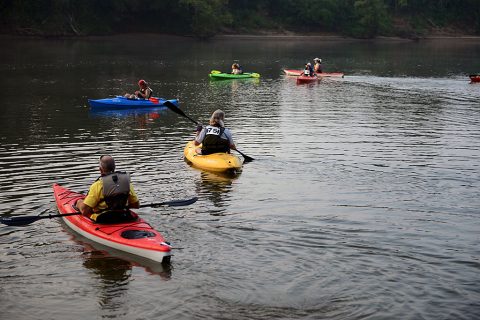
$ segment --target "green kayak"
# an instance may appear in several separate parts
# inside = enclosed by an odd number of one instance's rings
[[[208,75],[213,79],[234,79],[253,78],[259,78],[261,74],[255,73],[245,73],[239,74],[223,73],[219,71],[214,70]]]

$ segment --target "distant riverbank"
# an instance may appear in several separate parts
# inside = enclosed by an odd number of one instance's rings
[[[480,41],[480,36],[468,35],[432,35],[415,38],[389,37],[382,36],[366,39],[362,39],[334,34],[305,34],[287,33],[283,34],[277,33],[266,33],[262,34],[219,34],[207,39],[202,39],[205,41],[231,41],[258,40],[293,41],[305,39],[311,41],[350,41],[354,42],[371,41],[402,42],[430,40],[465,40]],[[191,39],[196,37],[185,35],[180,35],[161,33],[117,33],[119,34],[103,35],[75,36],[66,36],[48,37],[36,35],[0,34],[0,39],[22,39],[29,38],[52,39],[95,40],[108,38],[112,39],[116,38],[121,40],[123,39],[128,40],[146,38],[167,38],[172,40]]]

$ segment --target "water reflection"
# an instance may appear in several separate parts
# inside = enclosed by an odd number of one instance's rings
[[[64,230],[71,234],[71,240],[84,247],[84,266],[88,269],[92,270],[102,281],[106,286],[127,285],[134,267],[140,267],[150,274],[159,276],[164,280],[170,280],[172,273],[172,266],[168,263],[163,264],[130,254],[99,244],[75,233],[64,225]]]
[[[229,200],[230,194],[232,190],[233,183],[241,174],[237,172],[231,172],[221,173],[205,171],[192,167],[195,170],[199,171],[199,179],[195,179],[195,186],[197,194],[201,195],[202,199],[211,201],[214,208],[210,213],[212,215],[224,215],[225,210],[227,205],[226,204]]]
[[[168,112],[168,108],[163,106],[159,107],[156,107],[128,109],[122,110],[115,109],[111,110],[89,110],[89,113],[92,118],[101,117],[116,117],[120,118],[129,117],[149,119],[156,119]]]

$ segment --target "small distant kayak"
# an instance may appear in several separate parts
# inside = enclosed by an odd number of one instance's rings
[[[336,72],[332,73],[328,73],[322,72],[324,73],[317,73],[315,74],[319,77],[339,77],[343,78],[344,77],[344,73]],[[302,70],[284,69],[284,73],[289,76],[298,76],[302,74]]]
[[[113,98],[107,98],[94,100],[92,99],[88,99],[88,102],[92,109],[92,110],[115,109],[142,108],[156,107],[163,106],[167,100],[162,98],[153,97],[149,99],[129,99],[121,96],[117,96]],[[170,102],[178,106],[178,99],[171,99]]]
[[[254,78],[259,78],[261,74],[255,73],[245,73],[239,74],[223,73],[219,71],[213,70],[209,75],[210,78],[215,79],[220,79],[218,80],[225,79],[235,79]]]
[[[298,83],[296,84],[312,83],[317,82],[321,80],[322,79],[316,76],[312,77],[308,76],[305,76],[301,75],[303,76],[298,76],[296,82]]]
[[[161,234],[150,226],[147,222],[139,217],[135,221],[112,224],[99,224],[82,215],[67,215],[61,218],[71,229],[90,240],[109,247],[158,262],[169,262],[171,257],[171,246],[165,240]],[[85,197],[85,195],[74,192],[57,184],[53,184],[53,188],[57,206],[60,214],[76,213],[78,211],[74,207],[76,201]]]
[[[475,83],[480,82],[480,75],[478,74],[471,74],[473,75],[469,75],[470,79],[472,83],[475,82]]]
[[[196,148],[201,148],[201,146],[195,146],[193,141],[189,141],[184,149],[184,155],[187,161],[191,163],[194,166],[206,170],[216,172],[239,171],[242,166],[242,160],[238,157],[232,154],[228,153],[217,153],[206,155],[196,154]]]

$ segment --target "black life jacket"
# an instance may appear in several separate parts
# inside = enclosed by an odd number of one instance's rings
[[[101,177],[103,185],[103,193],[104,199],[108,207],[107,211],[117,211],[128,210],[127,205],[130,189],[130,177],[128,173],[124,172],[115,172]]]
[[[141,91],[140,92],[143,94],[145,94],[147,89],[151,90],[150,91],[150,94],[145,97],[145,99],[149,99],[153,94],[153,90],[149,87],[148,87],[144,89],[143,88],[139,90]],[[142,99],[144,98],[140,95],[137,96]]]
[[[220,138],[224,132],[225,128],[221,127],[211,126],[206,126],[205,131],[206,129],[206,134],[204,139],[202,142],[202,154],[206,155],[209,154],[221,152],[230,152],[230,144],[228,138],[226,139]]]

